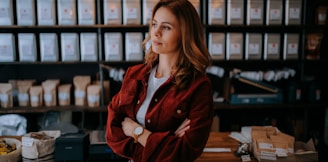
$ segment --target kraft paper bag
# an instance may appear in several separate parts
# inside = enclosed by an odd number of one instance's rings
[[[22,137],[22,157],[28,159],[37,159],[48,156],[49,155],[54,154],[55,148],[55,140],[61,135],[60,131],[42,131],[38,132],[31,132],[27,134]]]

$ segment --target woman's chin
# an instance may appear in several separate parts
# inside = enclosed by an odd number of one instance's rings
[[[159,48],[153,47],[152,46],[152,51],[156,53],[161,53],[161,50]]]

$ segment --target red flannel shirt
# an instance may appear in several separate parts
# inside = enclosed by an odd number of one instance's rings
[[[135,162],[192,162],[200,156],[207,141],[211,128],[212,121],[214,113],[212,91],[211,83],[209,79],[206,75],[198,77],[186,90],[177,92],[173,89],[172,76],[157,90],[152,98],[145,117],[145,128],[153,132],[148,138],[145,147],[138,143],[134,143],[133,138],[125,136],[121,127],[121,123],[125,117],[129,117],[136,121],[136,114],[140,107],[146,96],[150,68],[149,70],[143,63],[129,68],[126,73],[121,89],[112,99],[111,103],[108,106],[108,112],[106,138],[109,147],[119,156],[131,159]],[[190,128],[183,137],[177,137],[174,132],[186,118],[191,119]]]

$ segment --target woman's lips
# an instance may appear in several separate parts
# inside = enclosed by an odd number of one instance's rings
[[[152,45],[157,46],[162,44],[158,41],[152,41]]]

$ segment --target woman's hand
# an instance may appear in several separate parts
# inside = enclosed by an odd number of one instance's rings
[[[185,134],[185,133],[190,127],[189,123],[190,125],[190,119],[185,119],[183,122],[178,128],[175,132],[176,136],[181,137]]]
[[[125,135],[131,137],[133,137],[133,132],[136,127],[140,125],[139,124],[131,119],[132,118],[126,117],[125,117],[121,124],[122,124],[122,129]],[[179,126],[175,132],[175,135],[179,137],[182,137],[185,133],[190,127],[190,119],[185,119],[181,125]]]
[[[121,124],[122,124],[122,129],[125,135],[128,136],[133,137],[133,133],[135,128],[139,126],[139,124],[131,119],[132,118],[126,117],[125,117]]]

